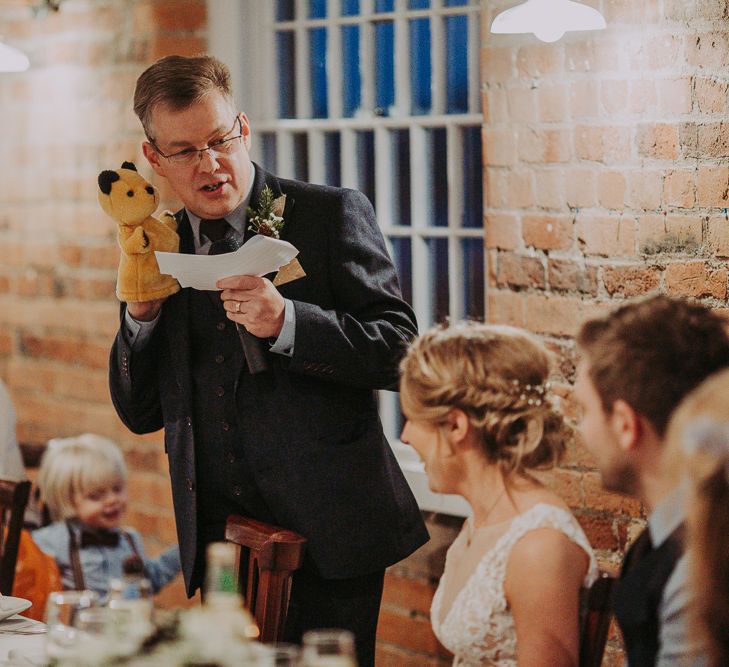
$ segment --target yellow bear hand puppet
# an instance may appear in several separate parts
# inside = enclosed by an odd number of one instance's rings
[[[139,175],[133,163],[124,162],[119,170],[103,170],[98,177],[98,200],[102,208],[118,225],[118,241],[121,251],[116,290],[118,299],[125,302],[149,301],[166,297],[179,291],[180,287],[176,279],[160,273],[154,251],[179,252],[179,237],[177,233],[177,223],[171,212],[165,210],[159,219],[152,216],[159,202],[159,195],[155,188]]]

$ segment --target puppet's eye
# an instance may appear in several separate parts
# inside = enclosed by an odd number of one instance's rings
[[[134,194],[133,190],[129,190],[127,193],[128,198],[129,197],[133,197],[134,195]]]

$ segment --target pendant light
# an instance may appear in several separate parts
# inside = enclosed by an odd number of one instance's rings
[[[509,34],[532,33],[544,42],[553,42],[559,40],[567,31],[598,30],[606,28],[605,20],[599,11],[581,3],[570,0],[527,0],[523,3],[499,13],[491,24],[491,32],[497,34]]]

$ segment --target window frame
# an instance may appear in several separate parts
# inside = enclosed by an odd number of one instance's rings
[[[243,3],[233,0],[207,0],[209,52],[218,57],[230,67],[236,103],[251,119],[254,157],[257,151],[256,137],[266,132],[276,135],[276,173],[283,177],[294,177],[294,134],[305,133],[308,141],[308,181],[325,183],[325,131],[338,131],[341,135],[341,186],[357,189],[360,181],[356,156],[357,131],[373,131],[375,144],[375,205],[379,225],[390,246],[390,237],[412,238],[413,307],[422,331],[430,325],[431,304],[427,281],[414,279],[428,272],[425,249],[416,250],[415,245],[423,245],[433,238],[447,238],[449,244],[449,313],[452,318],[462,317],[464,291],[457,289],[463,266],[450,259],[461,255],[451,245],[468,238],[484,240],[484,226],[464,227],[458,224],[460,198],[463,194],[461,141],[457,135],[461,127],[483,127],[483,116],[480,110],[479,48],[471,48],[467,54],[469,71],[468,114],[446,114],[443,80],[445,68],[433,67],[432,113],[413,116],[409,112],[411,88],[409,66],[408,18],[403,18],[407,0],[395,0],[395,11],[391,13],[395,29],[394,75],[395,103],[386,116],[358,112],[354,117],[341,118],[341,71],[336,58],[328,61],[328,118],[310,118],[309,77],[306,30],[315,25],[327,26],[333,20],[341,24],[363,24],[374,7],[374,0],[360,0],[360,16],[285,22],[297,33],[295,82],[297,94],[296,118],[261,120],[278,114],[275,41],[265,37],[267,31],[261,26],[273,26],[276,3],[272,1]],[[382,163],[388,160],[392,146],[387,133],[394,129],[409,130],[410,151],[420,159],[411,159],[410,190],[416,192],[423,187],[425,157],[428,149],[425,134],[432,128],[445,128],[447,140],[448,226],[436,227],[425,223],[433,217],[424,198],[411,198],[411,226],[395,225],[392,184]],[[422,510],[467,517],[470,511],[463,497],[430,492],[423,465],[416,453],[395,436],[389,442]],[[372,67],[362,67],[362,108],[374,108],[374,87]],[[461,15],[465,7],[444,7],[441,0],[433,0],[433,9],[408,11],[407,16]],[[380,412],[387,431],[397,420],[397,406],[390,393],[383,393]],[[431,39],[434,62],[443,62],[443,36],[435,26]],[[469,21],[469,44],[479,44],[474,28],[480,18],[480,4],[467,8],[476,18]],[[336,49],[339,31],[330,31],[328,49]],[[303,16],[307,0],[296,0],[296,17]],[[328,0],[329,16],[341,0]],[[245,95],[249,90],[256,90],[256,95]],[[484,278],[487,259],[484,248]]]

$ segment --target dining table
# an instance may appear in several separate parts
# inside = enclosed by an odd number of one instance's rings
[[[17,614],[0,621],[0,665],[6,665],[16,667],[34,667],[45,664],[45,638],[46,624]]]

